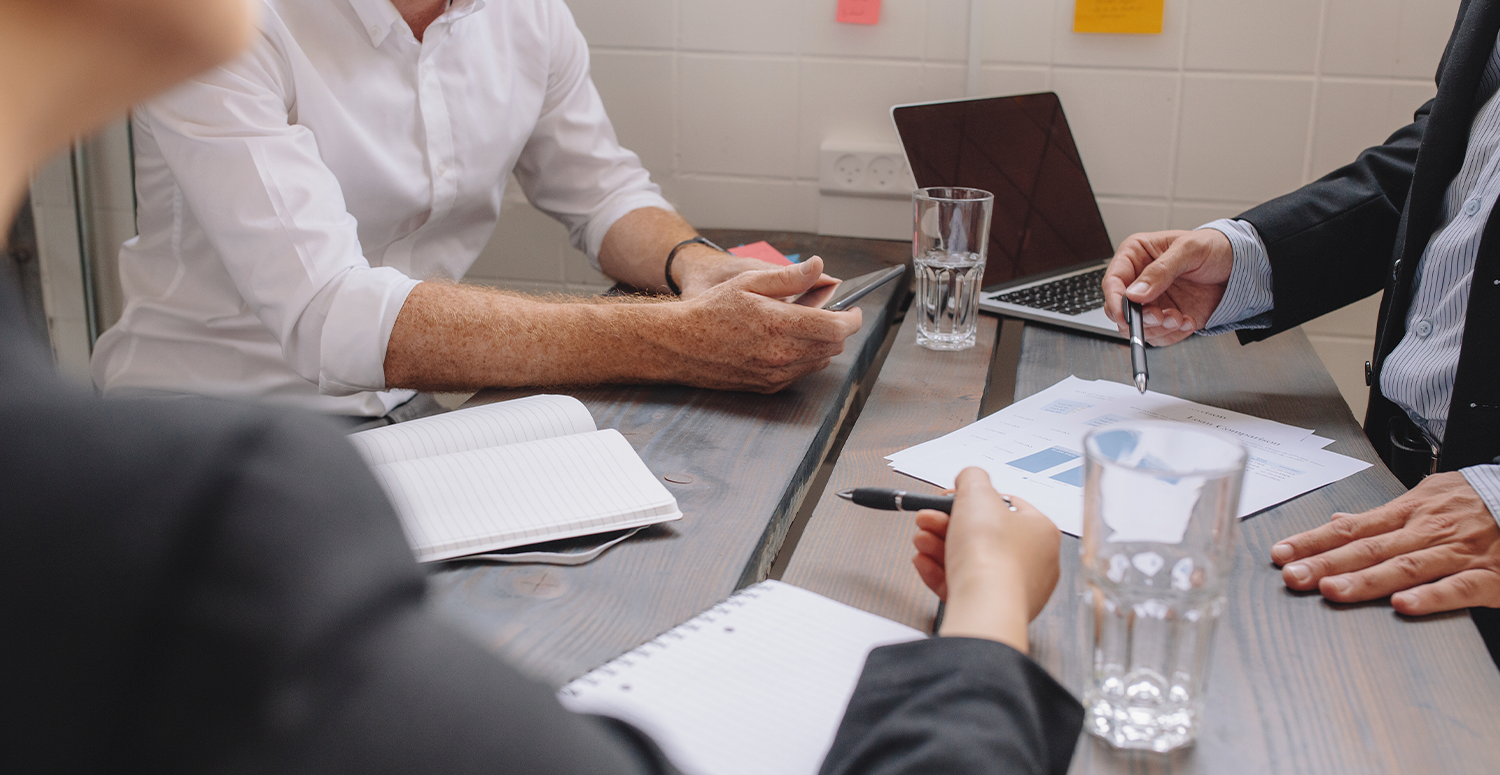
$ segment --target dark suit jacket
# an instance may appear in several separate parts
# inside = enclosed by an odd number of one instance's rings
[[[1480,77],[1495,47],[1500,25],[1500,0],[1464,0],[1437,74],[1438,96],[1417,111],[1413,123],[1392,135],[1383,145],[1364,151],[1355,162],[1291,194],[1266,203],[1240,216],[1254,225],[1266,243],[1273,271],[1273,325],[1268,329],[1241,332],[1242,342],[1263,338],[1385,289],[1370,378],[1371,393],[1365,431],[1383,456],[1388,448],[1387,422],[1402,411],[1380,393],[1379,376],[1385,360],[1403,337],[1415,271],[1427,242],[1438,224],[1444,193],[1462,165],[1477,104],[1475,98]],[[1500,232],[1499,208],[1490,215],[1480,248],[1469,302],[1463,346],[1440,464],[1441,471],[1490,462],[1500,451]]]
[[[565,712],[548,688],[529,681],[436,619],[424,604],[424,578],[376,481],[335,428],[314,417],[204,401],[110,403],[58,383],[17,319],[15,298],[0,280],[0,619],[6,724],[0,724],[0,772],[299,773],[659,773],[671,770],[654,745],[627,725]],[[1081,706],[1027,658],[997,643],[956,639],[897,646],[874,654],[828,766],[830,772],[1064,772],[1081,724]]]

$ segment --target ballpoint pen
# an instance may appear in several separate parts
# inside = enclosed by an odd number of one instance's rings
[[[1134,384],[1142,394],[1147,391],[1148,373],[1143,327],[1143,313],[1141,304],[1122,297],[1125,317],[1129,330],[1130,350]]]
[[[838,491],[837,495],[858,505],[874,509],[912,512],[928,508],[950,514],[955,496],[948,496],[913,494],[902,490],[886,488],[862,487]],[[1018,511],[1010,496],[1002,494],[1001,497],[1010,511]]]

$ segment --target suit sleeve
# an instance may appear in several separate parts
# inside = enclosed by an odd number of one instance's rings
[[[670,773],[663,755],[645,737],[619,724],[564,711],[549,688],[529,680],[439,620],[425,602],[424,576],[412,558],[393,511],[347,441],[316,421],[300,417],[248,424],[223,442],[221,465],[180,566],[181,590],[157,654],[155,689],[137,738],[147,746],[144,772],[366,773]]]
[[[881,648],[872,652],[822,770],[822,775],[894,775],[898,773],[1043,773],[1061,775],[1067,771],[1083,721],[1083,707],[1042,668],[1017,651],[996,642],[965,638],[936,638]]]

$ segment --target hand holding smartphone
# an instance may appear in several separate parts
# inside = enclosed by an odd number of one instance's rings
[[[904,274],[905,265],[891,267],[832,284],[814,288],[798,296],[792,303],[817,309],[823,309],[831,311],[842,311],[848,309],[869,293]]]

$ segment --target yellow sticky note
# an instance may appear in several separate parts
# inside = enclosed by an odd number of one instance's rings
[[[1088,33],[1160,34],[1162,30],[1165,0],[1075,0],[1074,33]]]

